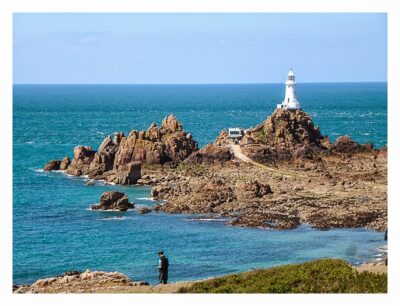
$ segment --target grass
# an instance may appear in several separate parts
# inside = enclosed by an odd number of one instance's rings
[[[259,141],[260,139],[262,143],[265,143],[266,141],[266,134],[264,129],[263,128],[256,134],[259,139]]]
[[[387,275],[367,272],[357,272],[344,261],[333,259],[322,259],[301,264],[289,265],[268,269],[263,269],[211,279],[194,283],[191,286],[179,288],[179,293],[387,293]]]

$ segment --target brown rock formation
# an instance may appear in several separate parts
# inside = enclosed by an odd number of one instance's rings
[[[60,165],[60,170],[64,170],[63,171],[67,170],[67,169],[71,163],[71,161],[69,157],[67,156],[63,158]]]
[[[91,163],[94,158],[94,156],[96,152],[89,146],[77,146],[74,150],[74,156],[72,161],[70,165],[67,169],[66,172],[71,175],[79,176],[87,173],[88,171]]]
[[[79,146],[75,148],[73,160],[65,158],[61,161],[51,161],[46,166],[46,171],[59,169],[61,165],[68,174],[77,176],[86,175],[92,179],[102,179],[119,184],[135,184],[140,177],[141,163],[156,164],[163,164],[167,162],[177,163],[182,161],[191,154],[197,150],[197,142],[192,139],[191,135],[186,133],[177,119],[172,114],[163,120],[160,128],[153,122],[146,131],[140,131],[132,130],[127,138],[122,132],[115,133],[113,140],[111,135],[106,137],[100,145],[97,152],[90,147],[86,146]]]
[[[247,132],[242,141],[242,151],[249,157],[259,161],[289,160],[297,157],[304,157],[308,158],[312,157],[312,152],[319,152],[327,149],[326,146],[330,143],[321,134],[319,128],[315,127],[310,116],[302,110],[291,110],[277,109],[266,121]]]
[[[271,186],[268,184],[262,184],[260,183],[256,180],[248,180],[246,181],[238,181],[235,186],[235,192],[237,196],[238,200],[245,200],[249,198],[255,198],[253,197],[259,198],[272,193]]]
[[[143,286],[150,285],[146,282],[140,281],[136,282],[132,282],[132,280],[123,274],[118,272],[112,272],[94,271],[86,270],[85,272],[73,271],[64,273],[63,275],[37,280],[34,284],[26,286],[16,286],[12,289],[14,293],[79,293],[98,292],[110,290],[122,290],[129,287],[136,286]]]
[[[336,153],[352,154],[360,152],[370,152],[374,149],[372,144],[365,144],[361,145],[351,139],[349,136],[345,135],[345,136],[338,137],[331,147],[330,146],[330,151]]]
[[[99,204],[93,205],[91,207],[92,210],[111,210],[126,211],[131,208],[134,208],[134,204],[130,202],[129,202],[128,198],[124,193],[116,191],[111,191],[107,192],[104,192],[101,197],[100,202]]]
[[[212,143],[208,144],[204,147],[197,151],[191,154],[185,161],[185,163],[201,163],[226,162],[232,159],[233,156],[227,144],[227,134],[226,130],[222,130],[216,140]]]
[[[45,171],[47,171],[60,170],[60,166],[61,162],[60,160],[51,160],[45,165],[44,170]]]
[[[140,131],[132,130],[127,139],[121,141],[121,145],[116,153],[115,161],[114,165],[126,164],[132,161],[140,161],[151,164],[162,164],[169,161],[176,162],[181,162],[194,151],[197,151],[197,142],[193,141],[189,135],[182,129],[182,126],[174,116],[170,115],[163,120],[161,126],[159,127],[153,122],[146,131]]]
[[[138,213],[141,214],[146,214],[151,212],[153,211],[149,208],[147,207],[143,207],[139,209],[138,208]]]

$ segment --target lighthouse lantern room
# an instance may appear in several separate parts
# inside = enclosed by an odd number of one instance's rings
[[[296,97],[296,86],[295,75],[293,69],[289,69],[288,75],[287,79],[285,83],[286,87],[285,93],[285,97],[281,104],[277,104],[277,108],[282,109],[300,109],[300,104]]]

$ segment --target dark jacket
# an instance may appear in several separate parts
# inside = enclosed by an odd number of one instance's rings
[[[168,272],[169,263],[168,259],[164,256],[161,256],[160,258],[159,267],[160,272]]]

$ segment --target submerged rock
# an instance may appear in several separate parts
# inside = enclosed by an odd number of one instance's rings
[[[101,197],[100,202],[99,204],[93,205],[91,207],[92,210],[111,210],[126,211],[131,208],[134,208],[134,204],[130,202],[129,203],[128,197],[124,193],[116,191],[111,191],[107,192],[104,192]]]
[[[147,207],[143,207],[139,209],[138,208],[138,213],[141,214],[146,214],[151,212],[153,211],[149,208]]]

